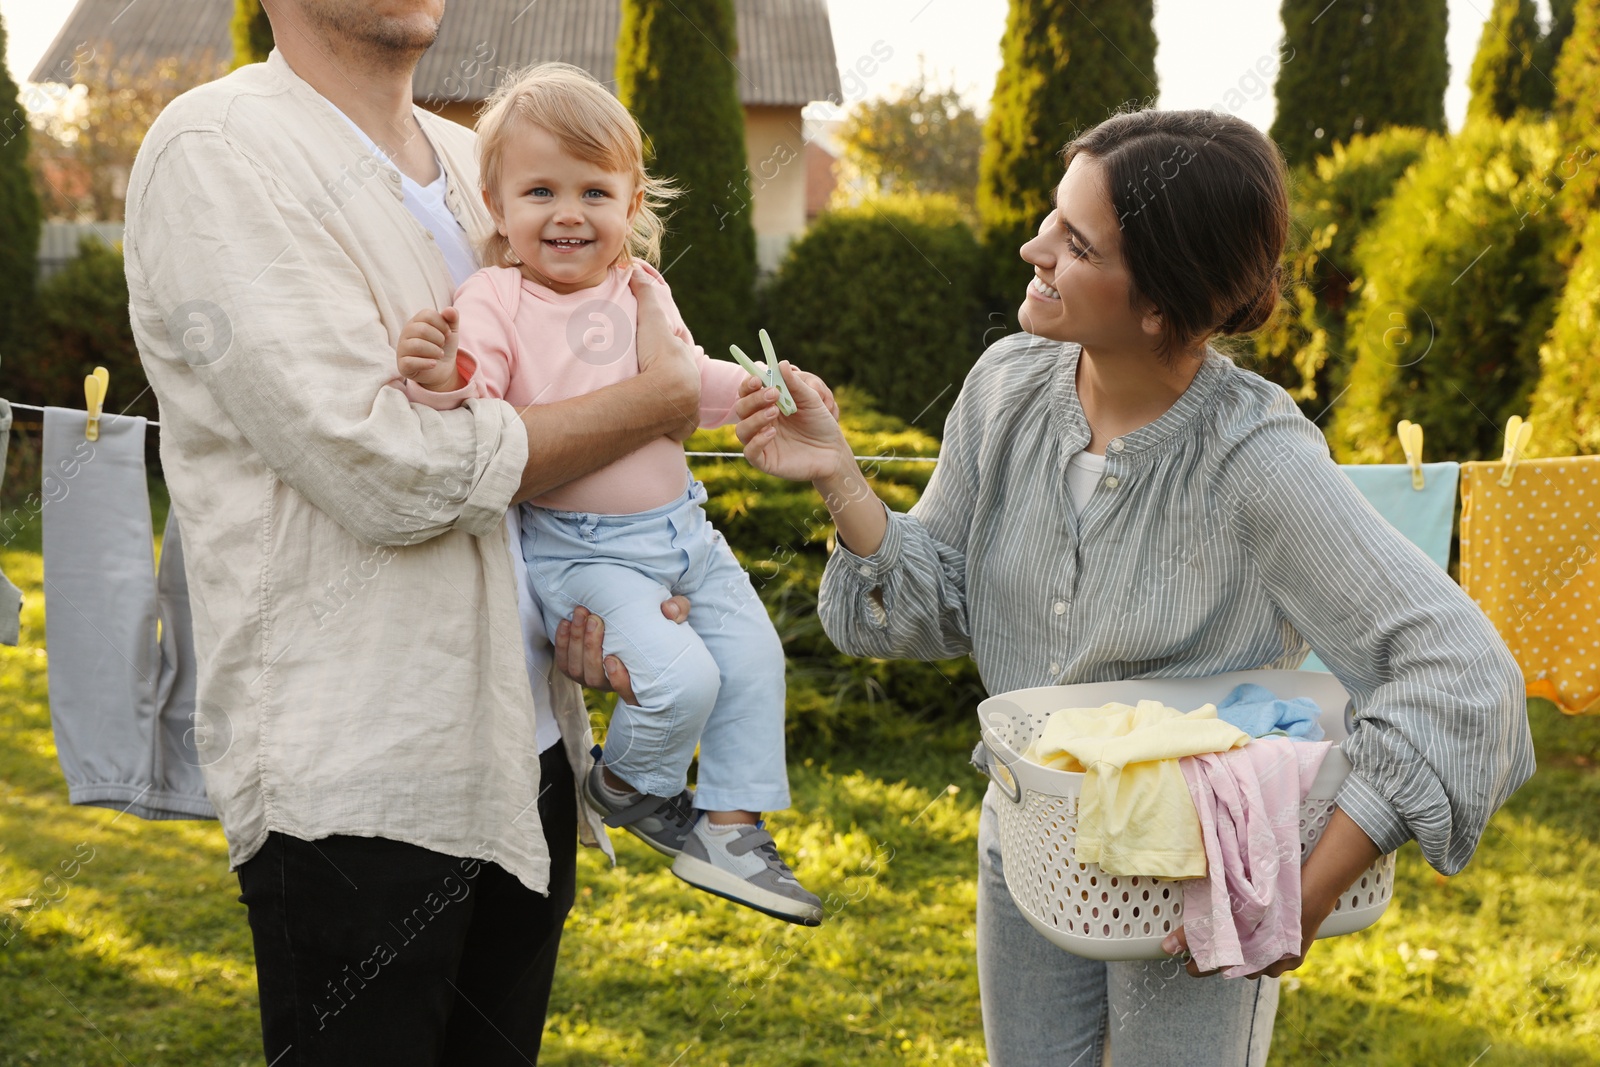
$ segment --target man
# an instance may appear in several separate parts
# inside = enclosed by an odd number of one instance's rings
[[[135,338],[162,413],[162,463],[184,533],[200,675],[201,754],[255,941],[266,1059],[273,1064],[525,1063],[536,1059],[563,920],[573,898],[575,836],[601,843],[573,782],[587,770],[589,739],[578,684],[552,669],[547,643],[524,647],[506,508],[601,467],[661,435],[683,438],[697,422],[699,372],[647,293],[640,296],[639,376],[597,393],[519,412],[500,400],[476,400],[448,413],[411,407],[391,381],[400,329],[419,308],[444,308],[475,263],[472,241],[490,224],[479,193],[473,133],[412,106],[412,70],[437,33],[445,0],[266,0],[278,47],[268,59],[179,97],[150,129],[130,178],[125,252]],[[576,637],[559,651],[566,673],[627,692],[627,672],[599,655],[600,626],[578,617]],[[677,598],[662,609],[681,621],[688,605]]]

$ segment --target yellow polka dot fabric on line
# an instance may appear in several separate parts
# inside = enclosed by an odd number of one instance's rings
[[[1524,671],[1529,695],[1549,699],[1569,714],[1600,713],[1600,526],[1600,456],[1521,461],[1508,488],[1498,484],[1505,466],[1498,462],[1470,462],[1462,465],[1461,585],[1494,624]]]

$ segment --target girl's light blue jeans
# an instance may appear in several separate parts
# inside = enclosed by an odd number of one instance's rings
[[[697,743],[700,749],[695,805],[702,810],[772,811],[790,804],[784,752],[785,680],[782,644],[749,579],[704,512],[705,488],[693,479],[677,502],[628,516],[556,511],[523,505],[522,548],[533,590],[552,642],[558,625],[580,604],[605,621],[604,653],[617,656],[627,667],[638,704],[618,700],[604,742],[606,766],[638,792],[672,797],[684,788]],[[676,594],[691,600],[690,619],[681,625],[662,616],[661,603]]]
[[[1010,803],[992,785],[983,804],[978,833],[979,873],[977,912],[977,944],[982,1016],[991,1067],[1099,1067],[1106,1061],[1121,1067],[1255,1067],[1266,1063],[1279,992],[1277,979],[1191,978],[1176,959],[1109,963],[1078,957],[1050,943],[1027,922],[1005,887],[996,805]]]

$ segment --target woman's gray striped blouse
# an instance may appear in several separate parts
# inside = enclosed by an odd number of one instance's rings
[[[940,459],[925,493],[908,514],[891,514],[885,541],[871,558],[836,548],[823,579],[818,610],[827,634],[843,652],[861,656],[932,659],[972,654],[988,691],[1148,677],[1191,677],[1262,667],[1296,668],[1312,646],[1355,699],[1355,726],[1343,749],[1354,766],[1337,802],[1385,852],[1415,836],[1430,864],[1448,874],[1465,866],[1491,814],[1535,769],[1521,671],[1485,616],[1443,571],[1380,517],[1332,462],[1324,437],[1280,388],[1211,351],[1190,387],[1160,419],[1109,443],[1105,473],[1080,518],[1073,515],[1066,464],[1091,438],[1075,387],[1079,348],[1018,333],[989,348],[972,370],[948,419]]]

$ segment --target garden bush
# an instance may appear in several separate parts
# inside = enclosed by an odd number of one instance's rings
[[[866,391],[882,411],[937,434],[967,372],[982,350],[982,252],[956,201],[947,197],[893,197],[828,212],[817,219],[789,251],[766,294],[766,321],[780,356],[820,375],[832,385],[853,385]],[[754,337],[740,347],[753,352]]]
[[[33,404],[81,408],[84,403],[83,379],[98,365],[105,366],[111,376],[106,411],[157,418],[157,403],[140,364],[129,317],[129,301],[120,246],[112,247],[90,236],[81,241],[77,255],[64,268],[41,284],[34,314],[18,339],[19,355],[6,359],[7,398]]]
[[[1545,345],[1540,350],[1540,377],[1532,399],[1531,417],[1535,427],[1529,450],[1540,456],[1600,455],[1600,212],[1591,215],[1583,235],[1582,249],[1574,262],[1561,296],[1554,324]]]
[[[971,714],[984,694],[971,658],[929,663],[852,658],[837,651],[824,633],[817,615],[817,593],[833,533],[830,515],[811,486],[787,482],[762,474],[743,460],[695,460],[695,472],[708,488],[707,512],[750,575],[782,637],[788,664],[789,736],[793,743],[823,747],[849,738],[912,741],[936,723],[950,723]],[[895,418],[872,411],[859,391],[844,386],[838,393],[845,431],[857,456],[937,457],[939,442]],[[909,510],[927,484],[933,464],[880,461],[863,464],[877,492],[897,511]],[[741,451],[732,427],[698,433],[687,446],[698,451]]]
[[[1284,306],[1268,325],[1254,336],[1254,354],[1244,359],[1252,368],[1284,387],[1312,419],[1326,414],[1344,379],[1342,359],[1345,318],[1357,272],[1353,254],[1358,240],[1392,194],[1399,178],[1423,153],[1432,134],[1414,127],[1391,127],[1373,135],[1357,135],[1295,173],[1291,201],[1292,223],[1283,259]]]
[[[1328,434],[1339,462],[1398,462],[1403,459],[1394,428],[1402,417],[1425,426],[1430,457],[1464,460],[1499,456],[1507,417],[1525,413],[1538,374],[1539,348],[1551,323],[1564,272],[1554,251],[1568,238],[1556,211],[1543,210],[1558,186],[1559,139],[1552,123],[1472,121],[1454,138],[1432,141],[1356,246],[1355,261],[1361,277],[1358,300],[1348,316],[1344,342],[1351,375]]]

